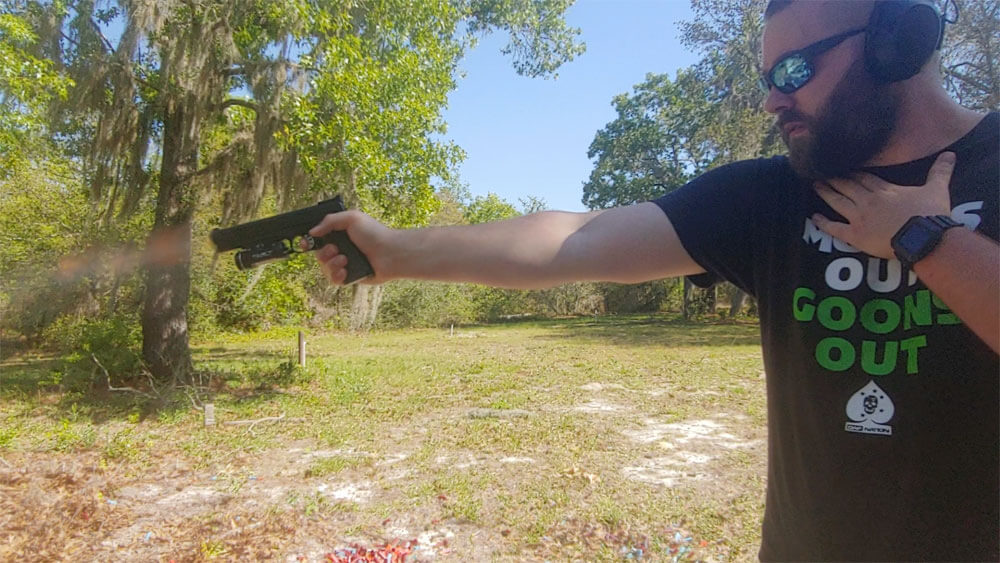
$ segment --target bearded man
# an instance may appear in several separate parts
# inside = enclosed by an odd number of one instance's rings
[[[515,288],[541,288],[584,279],[631,283],[687,274],[702,284],[726,279],[758,299],[768,395],[769,465],[761,560],[1000,560],[1000,455],[1000,362],[1000,260],[998,198],[1000,187],[1000,114],[981,115],[958,105],[943,89],[937,53],[944,23],[934,6],[917,1],[772,1],[766,10],[762,57],[767,111],[774,115],[790,154],[721,166],[656,201],[588,213],[542,212],[492,224],[401,231],[388,229],[358,211],[328,215],[312,234],[344,229],[370,261],[375,273],[366,283],[408,278],[469,282]],[[327,246],[316,255],[330,281],[343,284],[349,264],[334,246]]]

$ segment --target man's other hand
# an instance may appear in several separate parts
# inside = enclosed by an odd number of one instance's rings
[[[833,209],[846,219],[847,223],[833,221],[820,214],[813,215],[812,219],[819,228],[829,234],[872,256],[889,259],[894,257],[890,239],[912,216],[951,215],[949,188],[950,179],[955,165],[955,153],[943,152],[937,159],[929,171],[926,184],[922,186],[899,186],[867,173],[859,173],[847,179],[834,179],[824,183],[817,182],[815,186],[816,192]]]

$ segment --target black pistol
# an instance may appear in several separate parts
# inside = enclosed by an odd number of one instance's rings
[[[235,256],[236,266],[242,270],[272,261],[286,258],[299,252],[297,239],[306,240],[308,250],[316,250],[327,244],[333,243],[348,259],[345,284],[349,284],[374,274],[368,259],[358,249],[344,231],[332,231],[320,238],[309,236],[308,231],[319,223],[328,214],[346,210],[339,195],[312,206],[222,229],[213,229],[210,236],[218,252],[240,249]]]

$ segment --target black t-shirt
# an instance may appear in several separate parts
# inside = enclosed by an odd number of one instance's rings
[[[815,211],[842,221],[790,167],[785,157],[733,163],[705,174],[681,189],[656,200],[672,222],[686,251],[709,273],[698,278],[725,279],[758,298],[768,395],[769,465],[761,560],[997,561],[1000,557],[1000,366],[997,355],[958,320],[937,297],[897,261],[870,257],[818,230],[809,218]],[[948,149],[958,154],[951,185],[952,218],[995,240],[999,238],[1000,114],[991,113],[975,129]],[[922,186],[936,154],[911,163],[868,170],[888,181],[903,186]]]

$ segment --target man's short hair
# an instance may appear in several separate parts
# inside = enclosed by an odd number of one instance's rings
[[[775,14],[783,10],[792,4],[793,0],[770,0],[767,5],[764,14],[765,21]]]
[[[860,0],[808,0],[809,3],[822,4],[826,18],[833,22],[843,19],[854,20],[856,14],[862,13],[866,16],[871,13],[873,2]],[[764,11],[764,19],[766,20],[789,7],[796,2],[800,2],[804,0],[769,0]],[[916,0],[922,3],[932,3],[928,0]]]

